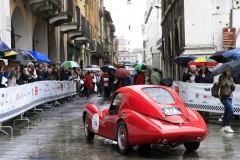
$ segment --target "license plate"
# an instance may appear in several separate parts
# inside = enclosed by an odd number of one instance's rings
[[[175,115],[182,114],[178,107],[163,107],[162,109],[166,116],[167,115]]]

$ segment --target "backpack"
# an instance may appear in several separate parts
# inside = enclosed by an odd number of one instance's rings
[[[173,79],[171,78],[164,78],[166,79],[162,79],[160,84],[166,86],[171,87],[173,82]]]

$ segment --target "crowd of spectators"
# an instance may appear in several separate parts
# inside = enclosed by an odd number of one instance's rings
[[[22,64],[18,61],[12,60],[8,60],[6,64],[5,61],[1,59],[0,62],[0,83],[1,81],[0,87],[3,88],[8,87],[12,87],[17,85],[21,85],[38,81],[52,80],[61,81],[65,80],[69,81],[79,79],[84,75],[84,71],[81,71],[80,69],[72,68],[74,69],[67,68],[65,65],[63,68],[59,68],[54,64],[41,63],[35,64],[31,62],[30,62],[25,65]]]

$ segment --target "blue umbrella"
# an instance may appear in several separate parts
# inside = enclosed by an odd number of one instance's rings
[[[2,41],[0,41],[0,52],[11,51],[11,49]]]
[[[227,51],[222,54],[225,58],[232,60],[240,60],[240,48],[234,48],[234,49]]]
[[[37,61],[41,62],[45,62],[50,63],[51,62],[48,58],[47,56],[46,56],[42,53],[35,51],[28,51],[36,60],[37,58]]]
[[[174,62],[178,65],[182,66],[183,67],[187,67],[188,66],[188,62],[192,60],[196,60],[194,59],[198,58],[188,54],[181,54],[176,58],[175,57]]]

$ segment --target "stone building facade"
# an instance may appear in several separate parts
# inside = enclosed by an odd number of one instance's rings
[[[240,5],[238,1],[232,0],[203,0],[199,1],[185,0],[162,0],[161,7],[162,5],[162,19],[161,23],[162,27],[162,41],[161,45],[162,57],[162,69],[164,72],[164,77],[170,77],[176,80],[180,80],[183,72],[186,68],[179,67],[174,63],[174,59],[181,54],[190,54],[197,57],[209,57],[217,51],[229,50],[230,48],[223,47],[222,38],[222,31],[225,27],[229,28],[233,27],[236,28],[236,47],[240,47],[240,22],[238,17],[240,17]]]
[[[84,67],[90,64],[104,65],[103,59],[113,63],[113,60],[108,60],[109,57],[105,57],[103,50],[104,40],[104,30],[109,30],[110,39],[109,40],[108,47],[112,51],[108,53],[113,57],[113,53],[115,53],[116,43],[113,43],[114,39],[115,26],[114,26],[113,21],[109,22],[105,25],[103,19],[107,19],[112,16],[109,11],[107,15],[105,13],[103,0],[43,0],[39,1],[31,0],[12,0],[8,1],[0,1],[2,20],[9,23],[1,23],[1,39],[5,41],[10,47],[27,51],[32,50],[40,52],[46,55],[53,62],[51,63],[60,64],[67,60],[73,60],[79,62],[83,62]],[[6,30],[7,24],[9,25]]]

